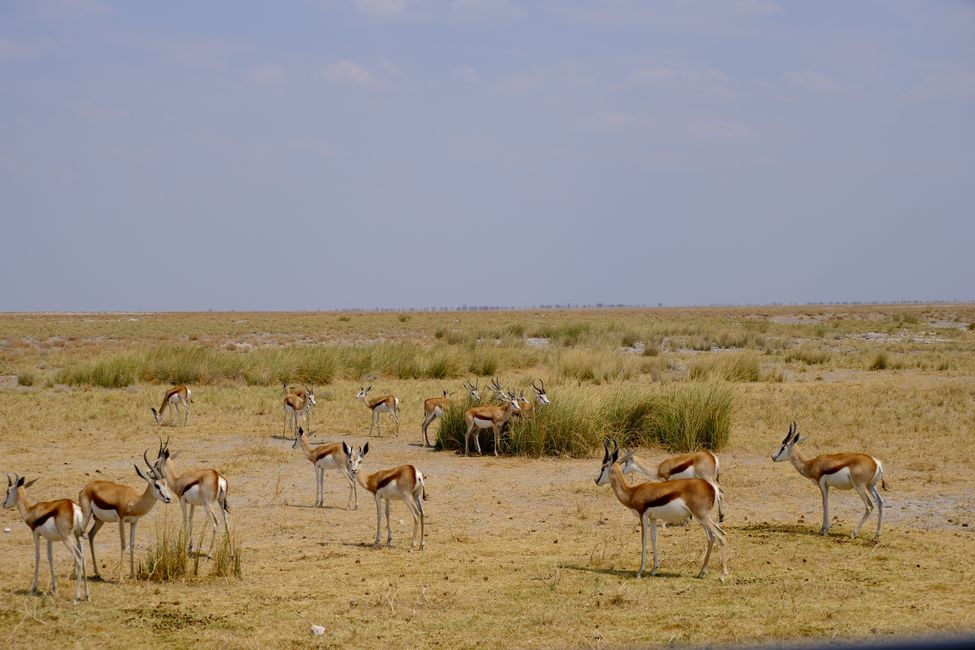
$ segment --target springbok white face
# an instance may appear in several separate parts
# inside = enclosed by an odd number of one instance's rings
[[[152,470],[147,474],[142,472],[136,464],[135,469],[139,477],[151,485],[154,498],[166,504],[170,504],[174,498],[173,494],[168,487],[164,480]]]
[[[365,400],[369,392],[372,388],[371,384],[368,388],[360,387],[360,391],[356,394],[355,399],[360,400]]]
[[[346,469],[350,476],[355,479],[360,469],[361,464],[364,458],[367,454],[369,450],[369,444],[368,442],[356,449],[349,447],[343,440],[343,450],[347,458]]]
[[[551,403],[546,393],[543,382],[540,383],[540,386],[536,386],[534,380],[531,385],[536,394],[536,402],[540,404],[546,405],[550,405]]]
[[[513,395],[507,393],[506,399],[511,405],[513,407],[513,411],[517,412],[521,410],[521,408],[518,399]]]
[[[17,502],[17,491],[19,487],[29,487],[35,483],[37,478],[25,483],[25,477],[20,477],[15,474],[12,480],[8,473],[8,487],[5,500],[4,501],[3,508],[8,509],[15,507]]]
[[[293,449],[297,447],[300,443],[300,441],[303,437],[305,433],[302,427],[299,427],[297,432],[295,435],[295,439],[292,446]]]
[[[634,452],[628,449],[623,449],[623,456],[620,461],[622,472],[625,475],[629,474],[637,470],[636,464],[634,460]]]
[[[464,386],[468,390],[471,401],[476,402],[480,402],[481,398],[479,394],[477,384],[472,384],[469,382],[465,382]]]
[[[314,392],[313,394],[314,389],[309,390],[306,386],[305,390],[306,396],[308,402],[311,406],[315,406],[317,404],[314,397]]]
[[[790,457],[792,447],[800,441],[798,430],[795,422],[793,422],[785,438],[783,439],[782,444],[778,452],[772,456],[773,462],[778,462],[786,460]]]
[[[604,485],[609,481],[611,468],[614,463],[619,459],[619,450],[617,445],[611,454],[609,447],[609,441],[604,439],[604,457],[602,463],[600,474],[595,480],[596,485]],[[617,442],[613,441],[615,447]]]

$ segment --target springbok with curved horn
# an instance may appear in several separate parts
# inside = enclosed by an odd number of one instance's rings
[[[700,478],[719,485],[720,467],[718,457],[709,451],[698,451],[669,457],[660,462],[655,470],[642,458],[635,455],[633,451],[624,448],[620,463],[624,475],[636,472],[649,476],[653,480],[668,480],[684,478]],[[719,522],[723,522],[723,494],[719,490],[718,501]]]
[[[368,388],[360,387],[360,391],[354,396],[358,400],[362,400],[365,406],[371,411],[370,435],[371,437],[374,425],[376,426],[379,436],[381,436],[381,413],[386,412],[390,413],[396,422],[397,432],[399,428],[399,414],[400,402],[398,398],[391,394],[383,395],[368,400],[367,396],[372,387],[371,384]]]
[[[518,415],[523,418],[529,418],[538,410],[551,404],[542,380],[537,380],[541,383],[537,387],[535,380],[532,380],[531,387],[536,393],[534,400],[528,400],[522,392],[518,400],[520,408]]]
[[[316,405],[313,388],[295,389],[289,390],[286,383],[284,386],[284,412],[285,416],[284,429],[285,436],[287,434],[289,422],[292,424],[291,431],[294,432],[298,427],[299,423],[299,419],[303,414],[305,417],[305,427],[310,430],[310,417],[311,407]]]
[[[653,564],[650,574],[655,575],[659,564],[656,545],[656,521],[682,522],[689,517],[696,519],[704,528],[707,538],[707,546],[702,566],[698,577],[702,579],[706,572],[714,541],[718,540],[723,572],[719,579],[724,580],[728,573],[725,551],[726,541],[725,534],[711,517],[720,489],[713,483],[697,478],[671,480],[657,483],[651,482],[628,486],[618,463],[620,451],[615,440],[613,452],[609,448],[609,441],[604,439],[604,455],[600,473],[594,482],[598,485],[609,483],[620,502],[637,513],[640,518],[642,534],[641,565],[635,577],[642,577],[646,563],[647,532],[649,528],[653,553]]]
[[[3,507],[7,509],[16,507],[21,517],[31,529],[35,548],[35,570],[31,593],[36,595],[39,581],[40,549],[40,537],[44,537],[47,543],[47,555],[51,573],[50,589],[52,594],[56,593],[57,588],[52,545],[54,541],[61,541],[70,552],[75,563],[76,590],[74,602],[80,602],[83,582],[85,599],[90,601],[90,592],[87,580],[87,571],[81,541],[84,529],[84,519],[80,506],[69,499],[65,499],[31,504],[26,493],[26,488],[34,484],[37,478],[25,483],[25,478],[15,475],[13,479],[8,475],[8,487]]]
[[[155,408],[151,409],[157,424],[162,424],[164,412],[168,407],[170,410],[170,422],[172,419],[172,412],[175,411],[177,420],[181,422],[184,426],[188,424],[190,411],[188,406],[191,396],[191,391],[184,385],[173,385],[165,394],[158,412]],[[185,412],[185,418],[181,417],[180,408],[181,406]]]
[[[472,432],[474,433],[475,446],[478,454],[482,454],[479,439],[479,430],[491,428],[494,433],[494,455],[498,456],[501,429],[520,408],[517,399],[513,396],[503,391],[497,391],[499,395],[503,394],[506,400],[503,406],[490,405],[476,406],[465,411],[464,417],[467,428],[465,435],[465,456],[469,455],[469,442]]]
[[[807,439],[800,436],[795,422],[793,421],[779,451],[771,457],[775,463],[789,459],[800,474],[818,485],[822,493],[823,509],[823,523],[819,535],[827,536],[830,528],[829,507],[829,488],[854,489],[862,499],[866,507],[864,515],[852,532],[851,537],[855,540],[860,529],[872,512],[874,505],[870,497],[874,499],[878,508],[878,518],[875,541],[879,541],[885,503],[877,489],[877,482],[887,491],[883,476],[884,471],[880,460],[867,454],[857,453],[844,453],[820,455],[808,460],[795,445]]]
[[[477,377],[475,377],[475,384],[468,381],[463,382],[464,388],[468,391],[470,404],[478,404],[481,400],[478,388],[479,381]]]
[[[228,484],[227,479],[213,469],[192,470],[177,474],[172,461],[180,454],[179,450],[171,453],[168,447],[169,439],[164,443],[161,442],[153,468],[154,473],[165,478],[170,489],[178,497],[183,516],[183,528],[188,544],[188,549],[192,554],[192,523],[195,507],[200,506],[204,508],[209,516],[214,534],[210,549],[212,551],[218,528],[218,520],[213,508],[215,504],[219,506],[223,521],[225,533],[230,533],[227,517],[229,510],[227,499]]]
[[[130,523],[130,577],[135,578],[134,563],[134,551],[136,535],[136,526],[141,517],[146,516],[158,500],[168,505],[173,501],[173,495],[162,476],[156,474],[148,460],[146,451],[143,456],[149,472],[145,473],[135,464],[135,472],[147,484],[141,493],[126,485],[108,481],[91,481],[79,492],[79,504],[84,515],[84,530],[94,516],[95,522],[88,533],[88,537],[95,576],[101,578],[95,553],[94,540],[97,533],[106,522],[119,522],[120,549],[119,582],[124,577],[125,524]]]
[[[405,502],[414,520],[414,529],[411,544],[411,550],[416,547],[417,536],[419,532],[419,547],[421,551],[425,548],[424,535],[425,517],[422,503],[426,498],[424,475],[414,465],[404,465],[375,472],[363,478],[360,474],[361,464],[369,449],[369,442],[355,450],[343,441],[343,450],[347,458],[346,468],[350,475],[362,486],[375,495],[377,511],[377,528],[374,547],[380,547],[382,502],[385,501],[385,509],[387,525],[387,546],[392,547],[392,535],[390,521],[391,500],[401,500]]]
[[[346,457],[341,443],[327,443],[312,448],[303,429],[299,426],[293,448],[300,444],[307,458],[314,465],[316,476],[316,496],[315,507],[323,507],[325,475],[326,470],[338,470],[348,482],[350,490],[347,506],[349,510],[358,509],[356,483],[346,470]]]

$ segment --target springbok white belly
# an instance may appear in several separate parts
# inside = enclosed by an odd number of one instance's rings
[[[443,411],[441,407],[440,406],[436,406],[433,411],[433,415],[436,417],[440,417],[443,415]]]
[[[683,499],[678,498],[672,500],[665,504],[659,506],[648,508],[648,512],[651,519],[659,519],[664,521],[675,522],[685,521],[691,514]]]
[[[323,470],[331,470],[338,469],[339,465],[333,455],[329,455],[322,458],[317,461],[316,466]]]
[[[666,480],[682,479],[699,478],[699,477],[692,466],[678,473],[672,474]]]
[[[841,489],[852,489],[852,477],[849,468],[844,468],[831,474],[826,474],[822,476],[821,480],[827,485],[832,488]]]
[[[103,509],[92,503],[91,508],[92,508],[92,512],[96,519],[106,522],[117,522],[119,518],[116,510],[112,509]]]
[[[204,506],[204,501],[201,493],[199,484],[198,484],[191,487],[183,493],[181,499],[187,503],[196,506]]]
[[[491,428],[495,425],[490,419],[482,419],[475,417],[474,420],[474,424],[479,428],[484,428],[482,429]]]
[[[53,516],[47,519],[43,524],[35,529],[38,533],[46,539],[54,541],[60,539],[61,535],[57,529],[56,518]]]
[[[398,482],[394,479],[388,483],[377,491],[377,494],[383,498],[388,499],[399,499],[402,495],[398,494],[396,487]]]

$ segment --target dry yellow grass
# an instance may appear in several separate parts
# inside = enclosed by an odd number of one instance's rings
[[[27,596],[34,563],[29,531],[12,510],[0,514],[11,533],[0,535],[0,637],[5,645],[130,647],[133,640],[152,645],[256,648],[270,646],[610,647],[630,644],[717,643],[824,637],[923,636],[947,630],[971,630],[975,593],[970,557],[975,547],[975,451],[970,442],[975,423],[975,334],[964,328],[975,312],[969,305],[620,312],[413,315],[404,323],[393,314],[355,314],[343,322],[336,314],[4,315],[0,325],[0,471],[41,477],[29,494],[35,500],[71,497],[92,477],[137,484],[131,466],[161,433],[183,450],[176,467],[214,466],[229,477],[233,524],[243,545],[243,577],[115,585],[117,536],[103,532],[97,539],[106,583],[92,583],[92,605],[72,606],[67,595]],[[508,322],[523,322],[525,331],[569,317],[597,331],[584,347],[610,355],[610,332],[666,333],[663,350],[675,381],[701,352],[677,349],[667,337],[735,338],[742,332],[787,339],[786,347],[835,347],[822,365],[784,360],[784,348],[765,353],[762,372],[780,369],[785,381],[739,383],[730,447],[722,454],[731,576],[723,585],[714,571],[703,580],[693,578],[705,538],[698,525],[670,526],[660,534],[661,576],[636,580],[640,525],[607,488],[593,485],[599,459],[466,458],[421,448],[422,398],[439,394],[445,381],[374,378],[375,390],[400,395],[403,421],[398,435],[372,440],[366,470],[413,462],[427,475],[427,551],[408,553],[411,520],[402,504],[393,504],[395,549],[373,550],[375,503],[360,489],[360,510],[345,511],[346,485],[334,472],[326,475],[326,509],[314,509],[314,472],[302,454],[280,437],[283,418],[279,386],[258,387],[230,381],[195,387],[190,427],[158,427],[149,413],[166,387],[140,383],[126,389],[45,386],[61,365],[152,343],[191,340],[219,347],[234,337],[277,344],[368,341],[380,337],[438,345],[434,331],[446,320],[460,333],[502,331]],[[831,504],[836,520],[830,538],[817,537],[821,508],[818,490],[789,466],[769,460],[792,418],[809,437],[807,452],[866,450],[884,460],[890,489],[882,542],[848,539],[862,506],[851,492],[834,492]],[[365,442],[370,414],[353,398],[358,382],[343,379],[317,389],[312,438]],[[142,558],[165,521],[178,524],[178,506],[159,506],[140,524],[137,554]],[[547,382],[550,393],[578,394],[646,384],[652,376],[640,374],[602,384]],[[553,373],[562,353],[553,348],[540,353],[537,366],[506,371],[511,383]],[[868,371],[869,360],[882,348],[905,363],[899,370]],[[61,548],[54,557],[63,589],[71,564]],[[23,369],[40,377],[32,386],[16,386],[15,374]],[[311,623],[325,626],[324,636],[311,637]],[[823,322],[829,336],[815,336]]]

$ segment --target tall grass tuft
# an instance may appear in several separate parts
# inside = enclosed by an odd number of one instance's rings
[[[711,380],[706,382],[683,382],[641,389],[622,389],[601,398],[556,398],[551,405],[539,410],[530,418],[514,417],[501,441],[500,453],[531,456],[548,455],[582,457],[590,455],[607,435],[627,445],[660,445],[672,451],[688,451],[701,448],[719,450],[728,442],[735,394],[727,382]],[[465,407],[454,405],[441,417],[436,446],[438,450],[463,450],[466,427],[463,417]],[[482,453],[493,454],[493,431],[480,430]]]
[[[797,361],[810,365],[825,364],[830,360],[831,356],[830,351],[809,347],[801,347],[790,351],[786,355],[784,359],[786,363]]]
[[[241,547],[233,532],[225,532],[215,546],[208,576],[214,577],[228,577],[241,578]]]
[[[59,370],[55,379],[56,383],[72,385],[89,385],[110,388],[122,388],[134,384],[138,376],[141,363],[137,355],[133,354],[122,354],[108,357],[103,359],[90,361]]]
[[[735,353],[721,353],[700,358],[689,364],[689,378],[696,380],[705,380],[712,377],[734,382],[755,382],[760,380],[760,365],[758,355],[753,352],[739,352]]]
[[[187,564],[189,557],[186,540],[182,530],[174,533],[174,527],[167,522],[161,526],[157,526],[157,533],[154,545],[149,547],[145,560],[139,562],[136,575],[138,579],[156,582],[167,582],[184,579],[187,575]]]
[[[890,365],[888,356],[885,351],[879,351],[869,366],[870,371],[886,370]]]

